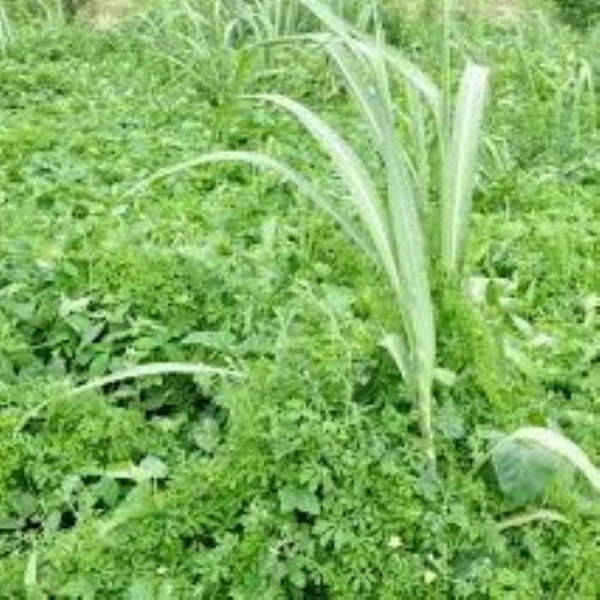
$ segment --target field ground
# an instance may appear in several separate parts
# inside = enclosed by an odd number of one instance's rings
[[[205,165],[137,186],[161,170],[215,149],[259,149],[297,164],[317,186],[343,201],[343,192],[326,156],[294,120],[272,107],[239,97],[248,92],[279,92],[306,103],[350,138],[370,165],[376,158],[333,66],[318,49],[299,42],[261,47],[247,30],[237,45],[224,42],[226,22],[199,12],[192,1],[154,7],[103,32],[6,4],[10,30],[0,45],[0,234],[0,598],[334,598],[599,598],[600,516],[598,497],[586,479],[540,448],[524,446],[505,465],[485,459],[497,436],[531,424],[563,432],[599,464],[600,150],[598,99],[600,32],[571,32],[541,5],[516,20],[460,17],[452,24],[452,70],[457,78],[467,56],[489,66],[491,77],[463,287],[434,277],[439,366],[452,371],[455,381],[435,384],[434,424],[438,458],[437,478],[425,468],[414,402],[379,340],[395,310],[380,274],[328,216],[275,176],[243,165]],[[441,22],[403,21],[389,2],[381,13],[390,40],[440,82],[443,75]],[[169,362],[227,367],[240,376],[161,374],[118,381],[74,394],[78,386],[131,366]]]

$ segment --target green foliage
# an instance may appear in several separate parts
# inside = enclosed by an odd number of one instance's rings
[[[435,296],[437,309],[436,318],[440,324],[439,329],[442,333],[439,338],[439,360],[457,375],[456,387],[469,395],[474,404],[464,411],[480,423],[487,421],[493,407],[510,403],[517,413],[521,397],[527,388],[526,384],[515,370],[506,362],[501,349],[501,343],[497,336],[497,330],[492,311],[488,308],[488,313],[469,296],[465,286],[449,275],[439,275],[436,280]],[[452,322],[452,327],[443,327]]]
[[[585,29],[591,27],[597,22],[600,15],[600,7],[596,0],[553,0],[558,9],[559,14],[566,23],[575,27]]]
[[[509,440],[499,446],[492,456],[495,473],[501,491],[514,505],[520,506],[542,501],[547,492],[551,478],[556,474],[558,467],[554,456],[544,449]]]
[[[254,96],[257,100],[271,103],[294,116],[328,156],[349,197],[349,207],[344,207],[324,194],[294,167],[256,152],[230,151],[211,153],[164,170],[151,177],[145,184],[206,163],[240,161],[276,172],[329,214],[384,275],[387,289],[393,296],[398,322],[383,340],[415,400],[419,413],[427,458],[432,466],[435,462],[432,416],[432,390],[436,360],[434,312],[429,274],[437,268],[458,274],[463,264],[471,206],[487,76],[485,68],[468,63],[461,80],[455,103],[413,63],[378,38],[367,37],[320,2],[302,0],[303,4],[323,23],[328,33],[309,37],[323,45],[340,72],[347,90],[359,111],[360,119],[384,171],[384,177],[358,154],[347,140],[311,109],[287,97],[275,94]],[[408,98],[401,115],[406,123],[405,140],[397,135],[396,105],[391,94],[395,82],[389,71],[400,76]],[[429,206],[430,198],[439,187],[441,197],[439,214]],[[428,115],[432,122],[434,150],[427,143]],[[380,195],[377,182],[385,179],[385,193]],[[426,234],[433,234],[437,240],[428,244]],[[432,178],[431,171],[440,173]]]
[[[257,103],[234,101],[234,91],[282,92],[305,103],[344,134],[369,167],[375,166],[371,141],[356,122],[349,97],[317,53],[274,44],[266,57],[250,31],[239,47],[252,58],[239,88],[215,89],[213,64],[199,60],[180,36],[187,26],[178,16],[153,30],[157,12],[109,32],[86,31],[45,14],[41,2],[5,2],[13,34],[0,59],[0,564],[0,597],[286,598],[596,598],[599,594],[599,503],[593,487],[598,459],[598,293],[599,187],[593,75],[594,41],[538,17],[513,28],[487,21],[458,23],[454,49],[492,66],[494,86],[481,173],[473,207],[467,282],[434,273],[439,362],[454,373],[439,372],[435,386],[440,479],[434,482],[421,472],[421,447],[409,390],[399,382],[394,364],[377,342],[396,319],[375,268],[346,241],[343,231],[281,181],[232,164],[178,174],[128,196],[125,192],[166,164],[179,163],[215,147],[247,150],[251,142],[299,166],[314,187],[343,203],[339,185],[298,124]],[[440,74],[436,26],[407,18],[394,24],[394,3],[385,3],[383,18],[406,54],[433,73]],[[165,372],[165,363],[210,364],[243,371],[245,379]],[[587,458],[547,433],[562,431],[586,449]],[[74,395],[72,390],[96,377],[103,386]],[[219,44],[210,59],[228,64]],[[344,2],[344,15],[353,18],[354,5]],[[152,373],[135,365],[160,363]],[[515,431],[524,422],[537,427]]]

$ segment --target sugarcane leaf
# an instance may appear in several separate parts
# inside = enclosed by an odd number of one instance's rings
[[[454,112],[454,118],[447,156],[443,198],[441,227],[442,235],[442,258],[446,268],[452,271],[457,271],[463,258],[472,204],[472,198],[476,175],[477,153],[481,135],[481,129],[487,85],[488,69],[470,62],[465,69],[462,77]]]
[[[78,394],[91,390],[101,388],[107,385],[120,382],[126,380],[149,376],[172,374],[204,375],[239,378],[243,376],[241,372],[229,369],[215,367],[199,363],[163,362],[165,363],[152,363],[136,366],[116,372],[106,376],[94,379],[72,390],[72,394]]]

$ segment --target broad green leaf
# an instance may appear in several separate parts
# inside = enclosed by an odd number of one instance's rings
[[[568,464],[585,477],[595,491],[600,492],[600,471],[591,461],[585,452],[575,443],[563,435],[546,428],[534,427],[524,427],[511,434],[504,437],[495,445],[491,452],[492,461],[500,488],[509,498],[518,504],[522,504],[541,499],[551,478],[562,465]]]
[[[555,459],[550,453],[539,447],[524,443],[511,437],[506,437],[494,449],[491,456],[496,478],[501,491],[514,505],[521,506],[543,499],[551,479],[556,472],[557,464]]]
[[[458,377],[457,373],[453,370],[441,367],[436,367],[434,371],[434,378],[437,383],[445,387],[452,387],[456,384]]]
[[[588,456],[581,447],[565,436],[559,433],[546,428],[536,427],[524,427],[511,434],[509,437],[514,440],[534,444],[555,455],[560,457],[568,462],[579,472],[584,476],[595,491],[600,492],[600,470],[592,462]]]

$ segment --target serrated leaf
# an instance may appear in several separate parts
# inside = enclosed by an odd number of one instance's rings
[[[320,512],[320,504],[316,494],[305,488],[287,487],[280,490],[279,495],[280,504],[282,512],[287,513],[296,511],[317,516]]]

